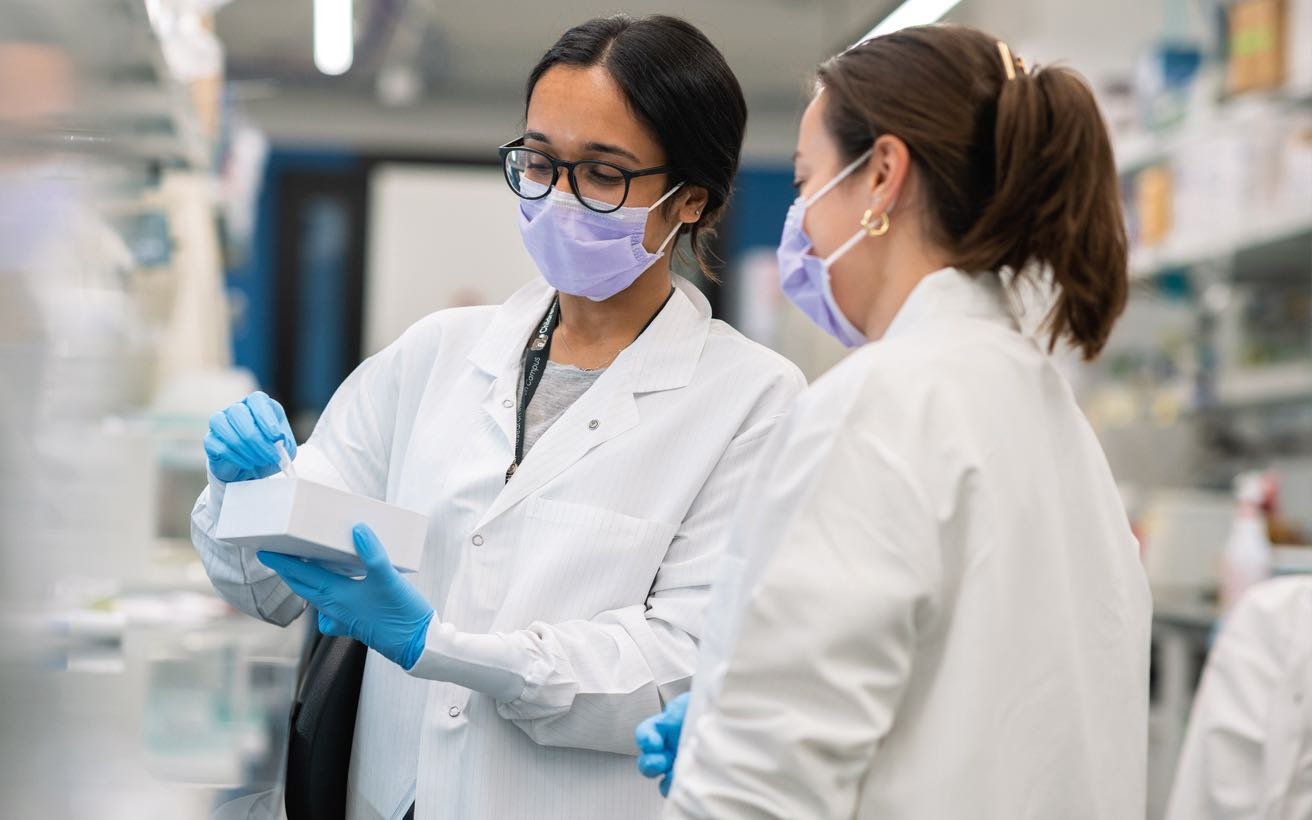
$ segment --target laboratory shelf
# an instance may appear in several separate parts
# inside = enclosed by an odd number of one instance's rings
[[[1187,145],[1225,133],[1243,130],[1261,122],[1290,117],[1301,110],[1312,108],[1312,88],[1246,94],[1229,99],[1212,108],[1162,129],[1128,134],[1115,140],[1114,151],[1118,173],[1126,174],[1169,160]]]
[[[96,8],[95,28],[101,38],[118,44],[113,48],[91,47],[76,14],[62,22],[61,39],[85,52],[85,85],[80,91],[77,109],[64,116],[44,139],[53,141],[58,152],[72,155],[87,154],[133,165],[153,165],[208,170],[212,167],[213,144],[206,134],[190,88],[170,70],[161,38],[151,18],[151,8],[162,14],[161,6],[135,0],[106,0]]]
[[[1305,210],[1285,213],[1239,225],[1233,230],[1220,232],[1187,240],[1169,240],[1157,246],[1132,248],[1129,263],[1130,277],[1135,280],[1145,280],[1161,274],[1187,268],[1206,263],[1226,260],[1239,254],[1245,254],[1246,267],[1263,267],[1264,256],[1261,251],[1268,249],[1282,258],[1288,255],[1286,247],[1279,247],[1282,243],[1312,238],[1312,207]],[[1312,267],[1312,246],[1305,256],[1308,265]]]
[[[1312,402],[1312,362],[1295,362],[1283,364],[1236,370],[1222,374],[1217,380],[1215,402],[1208,406],[1222,409],[1239,409],[1264,405],[1306,401]]]

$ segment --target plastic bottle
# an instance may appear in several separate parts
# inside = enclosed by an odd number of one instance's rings
[[[1228,613],[1251,586],[1270,577],[1272,565],[1272,548],[1262,507],[1265,494],[1265,480],[1261,473],[1243,473],[1235,479],[1237,507],[1231,530],[1221,561],[1221,579],[1220,602],[1223,615]]]

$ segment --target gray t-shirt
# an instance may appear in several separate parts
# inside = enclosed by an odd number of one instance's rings
[[[544,432],[565,413],[568,408],[584,394],[605,370],[584,370],[571,366],[548,361],[540,383],[528,408],[525,420],[524,443],[525,457]]]

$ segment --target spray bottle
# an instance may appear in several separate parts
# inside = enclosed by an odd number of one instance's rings
[[[1249,587],[1270,577],[1272,565],[1272,548],[1262,507],[1266,493],[1266,479],[1260,472],[1241,473],[1235,480],[1236,511],[1227,543],[1221,559],[1221,577],[1220,602],[1223,616],[1228,614]]]

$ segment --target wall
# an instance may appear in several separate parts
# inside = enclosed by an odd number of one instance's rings
[[[537,273],[518,234],[518,201],[510,192],[497,166],[386,164],[375,169],[369,181],[370,206],[366,271],[364,350],[366,356],[382,348],[416,320],[435,310],[460,305],[500,303]]]

